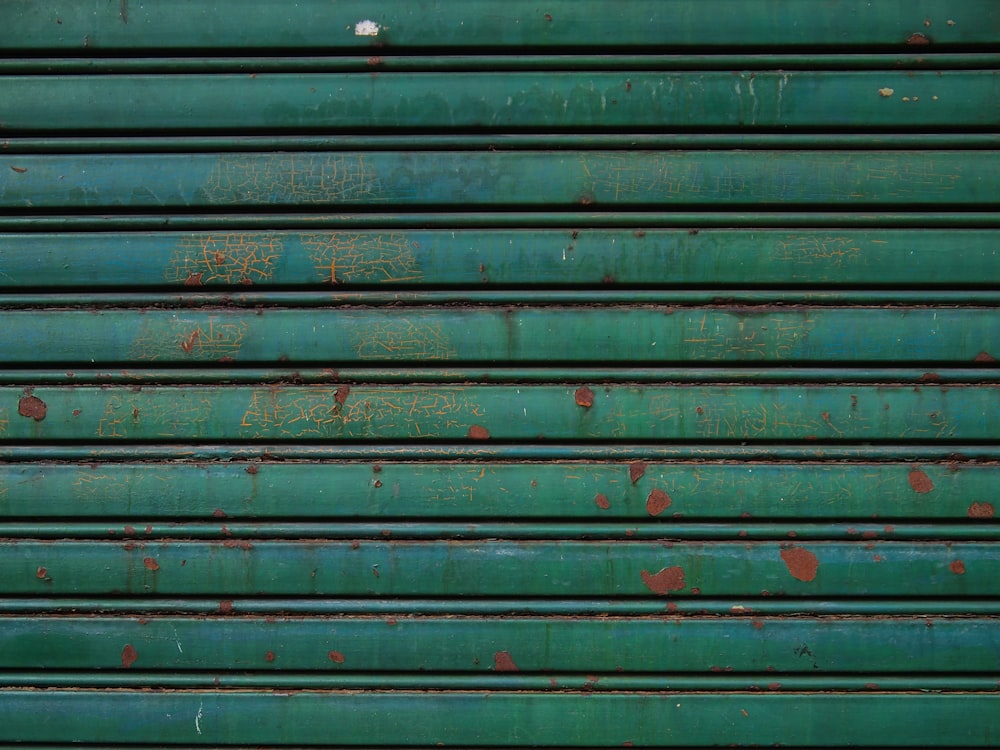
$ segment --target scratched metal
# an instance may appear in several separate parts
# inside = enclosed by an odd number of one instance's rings
[[[614,283],[673,288],[700,285],[740,287],[794,284],[833,288],[854,286],[979,285],[1000,276],[1000,239],[996,230],[804,230],[744,229],[665,230],[645,229],[377,231],[373,230],[176,232],[92,234],[20,233],[0,234],[0,289],[76,287],[107,288],[312,285],[418,287],[422,285],[558,287]]]
[[[37,155],[0,156],[0,209],[70,209],[288,207],[484,207],[569,209],[615,207],[687,206],[726,207],[906,206],[912,209],[991,206],[1000,190],[1000,151],[706,151],[468,152],[448,151],[227,154]]]
[[[988,597],[994,595],[1000,570],[999,542],[902,542],[875,540],[843,542],[805,542],[493,541],[252,540],[233,537],[222,541],[122,541],[32,540],[0,541],[0,595],[58,595],[215,596],[224,600],[237,596],[390,596],[405,597],[518,596],[529,597],[590,596],[655,597],[723,596]]]
[[[216,386],[0,388],[0,439],[7,441],[167,441],[330,440],[499,441],[553,440],[816,441],[846,442],[867,441],[948,442],[993,440],[1000,390],[993,386],[672,386],[417,386],[270,386]]]
[[[894,521],[935,520],[966,521],[991,527],[995,514],[994,490],[1000,480],[1000,468],[997,464],[890,462],[569,462],[553,463],[445,462],[421,463],[370,460],[356,463],[329,462],[137,463],[93,463],[80,465],[54,463],[0,464],[0,515],[4,520],[49,518],[64,521],[89,518],[169,520],[225,519],[228,525],[243,519],[366,520],[388,522],[411,519],[424,523],[449,519],[582,520],[597,524],[617,519],[711,519],[737,522],[738,528],[768,520],[795,522],[854,520],[858,536],[894,536]],[[147,524],[127,521],[141,530]]]
[[[17,106],[0,107],[6,134],[105,131],[120,133],[204,131],[244,132],[314,129],[409,128],[503,130],[523,128],[801,128],[834,127],[847,129],[946,128],[959,121],[969,127],[994,127],[1000,124],[1000,107],[982,105],[1000,98],[1000,77],[992,70],[977,71],[859,72],[771,71],[654,73],[640,71],[618,72],[451,73],[371,74],[137,75],[85,76],[13,76],[0,78],[0,88]]]
[[[467,0],[461,4],[444,0],[380,0],[377,4],[366,0],[305,0],[280,8],[265,0],[205,4],[190,0],[177,0],[166,5],[125,1],[49,8],[28,0],[7,0],[0,44],[12,52],[45,50],[86,56],[119,50],[148,51],[245,50],[359,51],[378,56],[397,50],[457,50],[501,48],[508,51],[583,49],[613,52],[686,48],[728,51],[740,48],[839,50],[878,48],[902,52],[994,43],[1000,30],[991,0],[955,0],[923,7],[904,0],[842,0],[835,4],[799,2],[792,0],[686,0],[671,3],[667,13],[659,0],[630,0],[627,15],[616,0],[551,0],[542,6],[532,0]]]
[[[646,673],[650,672],[783,673],[767,680],[776,683],[789,674],[935,672],[945,663],[952,672],[993,674],[1000,659],[1000,629],[991,618],[779,618],[750,616],[725,618],[503,618],[400,617],[392,627],[373,617],[290,618],[64,617],[3,618],[0,623],[0,669],[89,670],[120,670],[126,644],[132,648],[130,670],[209,670],[312,671],[327,674],[363,671],[392,672],[537,672]],[[615,649],[605,648],[609,640],[618,644]]]

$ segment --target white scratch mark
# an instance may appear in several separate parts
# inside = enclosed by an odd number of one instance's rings
[[[362,20],[357,23],[355,27],[355,36],[377,36],[380,31],[380,27],[376,22],[369,20]]]
[[[203,717],[203,700],[199,705],[198,711],[195,717],[195,725],[196,731],[198,735],[202,735],[202,731],[200,722]]]

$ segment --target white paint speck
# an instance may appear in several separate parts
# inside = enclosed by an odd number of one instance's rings
[[[361,20],[355,26],[355,36],[377,36],[380,31],[380,26],[376,22],[369,20]]]
[[[195,717],[195,725],[196,731],[198,735],[202,735],[200,723],[203,716],[203,702],[200,702],[199,707],[197,713]]]

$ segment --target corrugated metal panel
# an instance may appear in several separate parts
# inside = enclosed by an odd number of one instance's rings
[[[349,747],[991,746],[1000,732],[1000,526],[997,522],[1000,317],[1000,151],[997,147],[1000,16],[986,0],[931,3],[771,0],[486,2],[78,2],[56,6],[10,0],[0,34],[0,351],[0,745]]]

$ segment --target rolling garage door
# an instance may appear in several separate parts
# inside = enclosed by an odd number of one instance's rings
[[[997,546],[1000,166],[999,16],[990,0],[715,0],[160,2],[7,0],[0,9],[0,352],[0,743],[42,746],[687,747],[722,745],[972,747],[1000,741],[1000,557]]]

